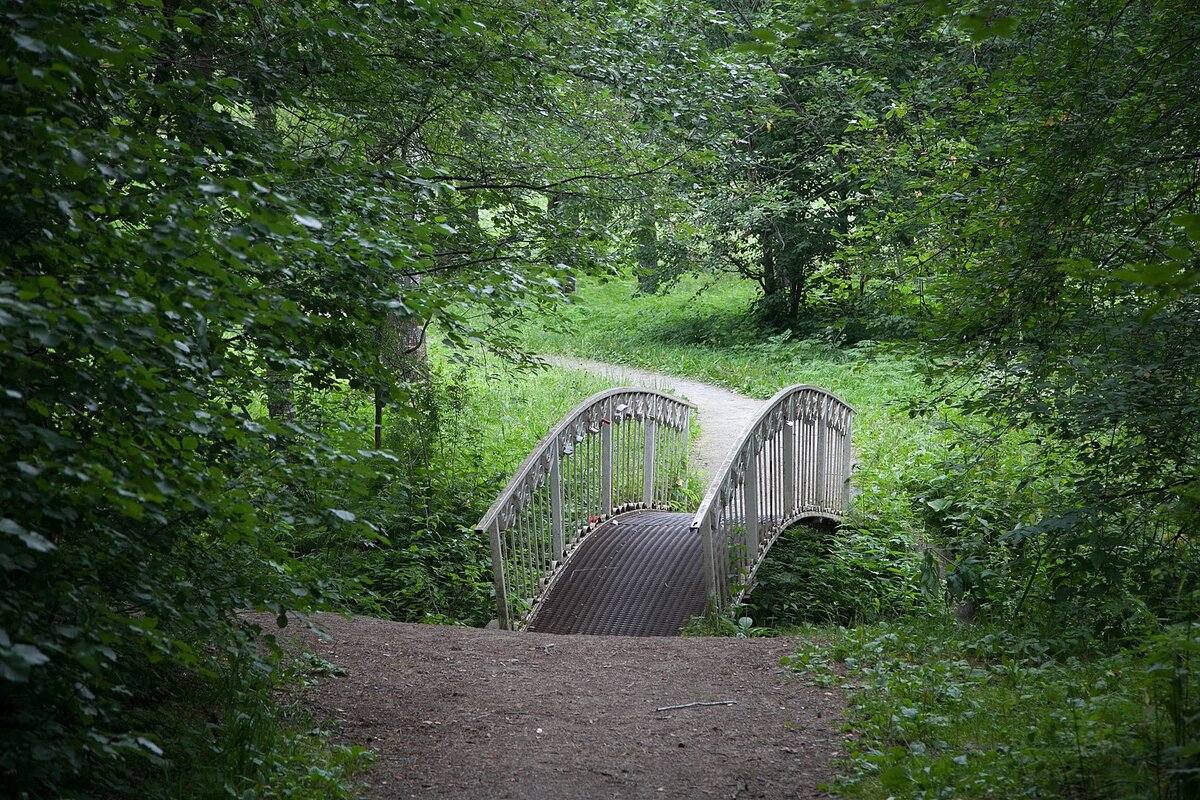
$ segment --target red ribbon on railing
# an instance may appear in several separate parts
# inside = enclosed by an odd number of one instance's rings
[[[602,418],[601,420],[601,424],[610,425],[611,425],[611,421],[610,420],[606,418]]]

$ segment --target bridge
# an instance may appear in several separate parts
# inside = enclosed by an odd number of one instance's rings
[[[662,392],[629,388],[607,390],[583,401],[540,441],[478,524],[478,532],[490,538],[498,620],[501,628],[543,632],[632,635],[676,635],[693,616],[725,610],[745,600],[766,553],[785,529],[808,519],[840,520],[850,493],[852,407],[830,392],[815,386],[797,385],[779,391],[748,425],[713,477],[698,506],[687,463],[693,404]]]

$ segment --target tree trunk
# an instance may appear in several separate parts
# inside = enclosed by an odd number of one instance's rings
[[[412,316],[405,316],[392,311],[387,313],[379,328],[377,336],[378,356],[383,367],[393,375],[396,383],[407,384],[426,382],[430,376],[423,320]],[[374,394],[374,442],[377,449],[382,446],[383,425],[386,394],[383,387],[376,387]],[[420,276],[407,276],[403,282],[415,288],[420,282]]]
[[[780,277],[776,267],[775,253],[770,237],[769,225],[766,225],[759,230],[760,245],[762,249],[761,259],[763,280],[762,284],[764,296],[768,297],[777,293],[781,287]]]
[[[635,231],[636,251],[636,258],[640,274],[646,276],[653,276],[658,271],[657,232],[657,215],[653,200],[648,200],[642,207]]]
[[[578,230],[579,226],[579,211],[564,192],[559,191],[550,195],[547,204],[547,214],[555,223]],[[551,261],[571,267],[572,254],[568,250],[555,246],[548,249],[548,256]],[[562,287],[563,294],[572,294],[575,290],[577,281],[573,270],[567,277]],[[565,237],[555,236],[556,239],[561,240]]]
[[[265,390],[268,415],[271,420],[295,422],[296,417],[294,397],[294,385],[293,376],[288,372],[268,366],[266,371]],[[276,113],[274,106],[269,103],[262,103],[254,107],[255,126],[259,133],[268,138],[274,140],[278,133]]]
[[[296,418],[294,399],[294,383],[291,375],[280,370],[268,369],[266,379],[266,390],[268,413],[270,419],[294,422]]]

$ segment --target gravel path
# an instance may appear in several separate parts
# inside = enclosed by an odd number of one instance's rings
[[[557,356],[540,356],[543,360],[552,365],[583,370],[614,379],[625,385],[662,391],[671,390],[696,404],[700,433],[693,459],[698,473],[705,479],[712,477],[744,430],[765,404],[765,401],[744,396],[723,388],[688,379],[580,358]]]
[[[840,729],[844,702],[838,690],[813,687],[785,675],[778,660],[796,645],[787,639],[637,638],[517,633],[321,615],[314,621],[333,638],[323,641],[295,623],[280,635],[348,671],[342,677],[323,677],[307,698],[320,720],[332,722],[339,741],[375,748],[379,756],[359,791],[363,798],[541,798],[554,799],[633,798],[720,799],[828,797],[819,787],[833,775],[832,758],[845,755]],[[656,710],[665,706],[734,700],[734,704]]]

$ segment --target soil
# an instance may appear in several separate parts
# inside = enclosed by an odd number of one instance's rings
[[[779,660],[795,648],[792,639],[763,639],[570,636],[408,624],[365,618],[322,615],[312,620],[332,638],[323,640],[296,623],[281,633],[296,644],[346,670],[345,676],[321,678],[308,699],[319,719],[332,722],[339,741],[374,748],[379,756],[360,788],[365,798],[813,798],[829,796],[819,788],[834,774],[830,761],[843,755],[841,693],[788,677]],[[723,700],[734,704],[656,710],[666,706]]]

